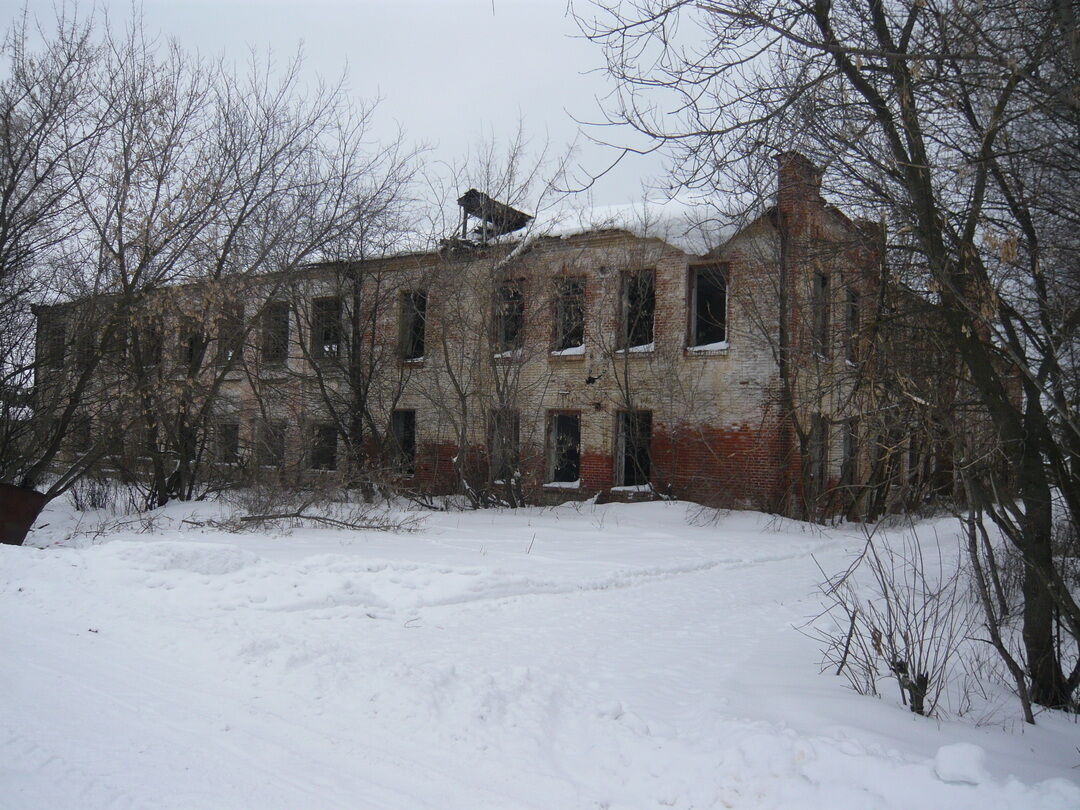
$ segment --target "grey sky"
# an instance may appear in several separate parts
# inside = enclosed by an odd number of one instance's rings
[[[608,81],[594,70],[603,63],[599,49],[578,37],[574,21],[568,17],[564,0],[164,0],[142,0],[147,31],[175,37],[186,47],[242,60],[250,45],[261,51],[268,48],[284,61],[303,44],[307,72],[336,78],[347,65],[351,92],[360,98],[382,97],[376,133],[389,138],[399,122],[409,139],[433,144],[431,159],[453,161],[482,136],[509,137],[522,116],[534,144],[549,140],[555,150],[575,140],[578,128],[570,116],[593,120],[599,116],[595,97],[607,93]],[[660,170],[657,159],[629,159],[592,189],[595,204],[616,203],[641,198],[641,181]],[[613,154],[587,145],[582,137],[578,161],[594,172],[611,161]],[[127,16],[130,2],[103,2],[111,16]],[[32,0],[29,8],[47,18],[51,15],[52,0]],[[21,0],[0,0],[12,16],[22,4]]]

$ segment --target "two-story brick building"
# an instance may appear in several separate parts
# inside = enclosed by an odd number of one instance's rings
[[[879,232],[852,221],[820,198],[817,169],[796,153],[779,156],[775,204],[710,251],[694,252],[658,228],[621,223],[497,234],[481,219],[481,239],[451,237],[437,250],[313,266],[288,276],[266,275],[206,291],[197,286],[166,290],[157,315],[131,328],[142,335],[137,381],[123,385],[132,398],[114,411],[135,415],[125,431],[143,449],[133,456],[192,453],[202,446],[213,468],[298,482],[321,476],[392,483],[427,492],[466,492],[509,502],[660,493],[715,503],[801,512],[831,486],[855,482],[866,462],[858,442],[858,373],[867,352],[866,303],[876,298],[879,282]],[[201,405],[211,427],[201,444],[188,428],[170,428],[170,408],[192,410],[195,380],[207,381]],[[60,310],[42,313],[39,345],[55,353],[57,324]],[[185,331],[191,312],[214,310],[212,334]],[[532,218],[503,206],[505,216]]]

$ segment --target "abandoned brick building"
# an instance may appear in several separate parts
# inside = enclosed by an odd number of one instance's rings
[[[820,197],[818,170],[802,155],[779,156],[775,202],[748,224],[703,254],[679,246],[662,231],[616,225],[529,231],[531,217],[472,190],[462,198],[463,228],[436,250],[306,267],[302,273],[261,275],[234,286],[170,288],[157,296],[158,306],[131,328],[112,371],[103,363],[99,387],[110,392],[69,438],[73,453],[107,439],[109,459],[146,472],[152,456],[187,455],[219,473],[300,482],[325,477],[391,483],[424,493],[485,493],[498,501],[521,502],[648,493],[798,513],[812,500],[861,480],[871,462],[859,437],[859,378],[872,353],[866,313],[880,296],[880,230],[851,220]],[[78,303],[38,310],[43,375],[60,372],[72,339]],[[173,425],[172,412],[209,413],[206,432]],[[195,379],[206,382],[200,400],[192,394]]]

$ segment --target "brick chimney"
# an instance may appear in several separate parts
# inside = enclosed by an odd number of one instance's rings
[[[800,204],[819,201],[822,171],[801,153],[790,151],[779,154],[776,159],[778,166],[778,179],[777,202],[779,212],[783,218],[790,220],[797,212]]]

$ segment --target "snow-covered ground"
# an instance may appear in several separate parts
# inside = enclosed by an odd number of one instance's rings
[[[1080,725],[1045,713],[1036,728],[930,720],[913,716],[894,699],[861,698],[831,674],[819,674],[817,644],[794,629],[817,611],[815,557],[826,570],[839,569],[862,541],[856,528],[821,529],[751,513],[730,513],[713,522],[693,521],[695,509],[679,502],[430,514],[419,533],[397,534],[304,529],[290,534],[230,534],[181,523],[193,507],[171,506],[152,535],[127,532],[68,539],[75,517],[64,500],[43,514],[31,548],[0,547],[0,808],[544,808],[1080,808]]]

